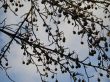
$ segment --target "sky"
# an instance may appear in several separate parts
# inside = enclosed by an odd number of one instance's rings
[[[13,43],[10,50],[10,54],[8,55],[10,66],[13,67],[8,69],[8,73],[13,80],[17,82],[41,82],[39,75],[36,70],[35,66],[31,65],[27,66],[22,64],[22,60],[25,58],[22,56],[22,52],[23,52],[17,44]],[[61,28],[64,32],[65,33],[65,37],[67,37],[67,38],[65,46],[69,47],[71,50],[75,50],[76,52],[81,53],[80,58],[80,59],[84,59],[87,56],[88,52],[87,42],[85,40],[85,45],[81,45],[79,44],[81,40],[80,37],[76,36],[73,36],[72,32],[72,28],[71,26],[67,24],[62,22],[60,26],[60,30]],[[7,19],[7,24],[18,23],[16,22],[20,21],[20,17],[19,17],[21,15],[25,12],[27,12],[29,10],[30,4],[27,2],[24,8],[20,10],[19,10],[17,14],[20,15],[18,16],[15,16],[9,11],[10,12],[4,15],[3,13],[0,13],[0,18],[4,17],[8,18]],[[60,72],[57,77],[58,77],[59,81],[60,82],[67,82],[71,80],[68,74],[62,75]],[[1,68],[0,70],[0,82],[11,82],[6,76],[4,71]],[[2,48],[2,46],[10,39],[7,36],[1,33],[0,34],[0,44],[1,42],[0,48]],[[46,43],[46,36],[44,39],[44,35],[46,35],[41,31],[45,31],[41,28],[40,27],[40,31],[38,36],[43,39],[41,40]],[[102,78],[102,82],[110,82],[110,80],[108,79]],[[92,78],[90,82],[97,82],[93,79]],[[54,81],[49,78],[48,80],[51,82],[52,82]],[[78,70],[83,72],[85,70]],[[85,39],[86,39],[86,37],[82,38]],[[101,17],[101,15],[99,12],[98,15],[99,13]],[[93,69],[92,72],[94,72]],[[96,76],[97,78],[97,73]],[[95,59],[94,61],[96,61]],[[2,17],[1,16],[2,14]],[[40,25],[40,22],[39,23]],[[91,73],[91,70],[90,71]]]

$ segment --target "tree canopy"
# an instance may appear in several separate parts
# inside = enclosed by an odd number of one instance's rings
[[[23,51],[23,57],[24,55],[27,59],[22,61],[22,64],[30,65],[31,64],[35,65],[40,76],[42,82],[46,82],[47,80],[43,78],[45,77],[47,78],[51,76],[51,79],[55,79],[56,82],[58,82],[56,76],[60,71],[62,74],[67,73],[68,73],[72,79],[73,82],[91,82],[90,79],[93,78],[98,80],[97,81],[97,82],[101,82],[100,78],[104,76],[103,73],[106,72],[106,78],[109,78],[109,74],[110,70],[109,71],[110,57],[109,55],[110,43],[110,1],[108,0],[40,0],[0,0],[0,12],[1,16],[0,23],[0,33],[6,34],[5,35],[9,38],[6,44],[1,48],[0,55],[0,68],[4,70],[5,70],[6,74],[11,81],[15,81],[8,75],[7,70],[10,65],[8,61],[9,61],[7,55],[11,55],[9,53],[12,44],[16,44],[20,46],[21,46],[21,51]],[[88,50],[88,52],[87,57],[82,60],[81,60],[79,56],[84,55],[80,53],[77,53],[77,51],[73,50],[66,46],[64,45],[66,44],[68,39],[65,35],[65,31],[62,31],[66,28],[70,29],[70,28],[63,26],[63,28],[59,25],[63,24],[64,23],[68,24],[72,28],[71,33],[75,36],[80,37],[80,43],[77,43],[83,45],[87,44]],[[12,20],[16,20],[13,18],[8,20],[6,16],[9,12],[10,13],[16,18],[17,23],[6,23]],[[98,73],[99,74],[98,78],[95,78],[95,76],[93,73],[92,75],[88,72],[89,68],[94,69],[94,71]],[[40,31],[44,37],[44,39],[43,41],[40,35],[39,35]],[[27,11],[22,13],[18,12],[21,10],[25,10]],[[79,71],[76,71],[81,70],[79,69],[84,70],[84,74]],[[95,64],[91,58],[95,58],[93,59],[97,62]],[[26,3],[30,4],[25,8]],[[41,67],[42,69],[44,71],[41,71]],[[1,35],[0,35],[1,38],[3,36]],[[44,40],[47,40],[46,43]],[[73,37],[71,36],[71,38],[75,38]],[[73,47],[75,47],[74,44]],[[28,50],[30,49],[31,51]]]

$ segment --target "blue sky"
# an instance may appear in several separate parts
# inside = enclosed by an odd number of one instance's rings
[[[27,66],[26,65],[22,65],[22,60],[24,59],[22,55],[22,51],[20,50],[20,46],[19,46],[14,43],[11,47],[10,53],[11,51],[10,55],[8,55],[9,60],[10,64],[11,67],[13,67],[9,69],[8,72],[11,78],[17,82],[41,82],[39,75],[36,70],[35,66],[31,65]],[[72,33],[72,27],[70,25],[63,23],[60,25],[60,29],[64,31],[65,35],[67,38],[67,43],[64,45],[70,48],[70,50],[76,50],[76,52],[81,53],[80,58],[80,59],[84,59],[88,54],[87,42],[85,41],[86,37],[83,38],[85,42],[85,45],[81,45],[79,44],[81,39],[77,36],[73,36]],[[20,22],[19,17],[15,17],[11,12],[6,14],[0,13],[3,17],[6,16],[7,18],[7,24],[17,23],[19,20]],[[69,82],[69,81],[71,82],[71,80],[68,74],[63,74],[59,73],[57,76],[57,77],[59,80],[59,82]],[[0,82],[12,82],[6,77],[5,72],[0,69]],[[0,34],[0,43],[3,43],[0,46],[0,48],[6,43],[8,39],[6,35]],[[17,13],[20,15],[24,14],[23,13],[28,11],[29,10],[28,8],[30,7],[29,3],[26,3],[26,6]],[[41,31],[43,31],[41,27],[39,34],[40,39],[41,38],[43,42],[47,43],[46,40],[47,40],[45,36],[45,39],[44,36],[45,34]],[[110,80],[105,78],[102,78],[102,82],[110,82]],[[90,82],[97,82],[93,79],[92,78]],[[95,72],[94,71],[90,69],[89,72],[91,73]],[[47,79],[51,82],[52,82],[55,80]],[[93,59],[91,61],[93,60],[95,64],[95,61],[98,61]],[[85,70],[77,70],[82,72]],[[97,73],[96,76],[97,78]],[[0,18],[2,18],[1,16]]]

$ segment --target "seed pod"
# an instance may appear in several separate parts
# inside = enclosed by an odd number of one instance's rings
[[[65,40],[65,36],[63,39],[63,42],[65,42],[66,38]]]
[[[100,74],[101,78],[103,75],[101,72]]]
[[[4,65],[8,66],[8,62]]]
[[[10,0],[10,2],[13,2],[13,0]]]
[[[55,71],[57,71],[57,68],[55,68]]]
[[[98,56],[98,60],[101,60],[101,56]]]
[[[106,77],[109,78],[110,77],[107,73]]]
[[[25,64],[24,60],[22,63],[23,64]]]
[[[106,41],[104,45],[106,46],[104,47],[108,47],[108,43]]]
[[[85,82],[84,78],[82,81],[83,82]]]
[[[18,10],[18,8],[15,8],[15,12],[19,11]]]
[[[56,81],[57,82],[58,82],[57,78]]]
[[[51,77],[53,80],[54,76],[54,75],[52,75]]]

